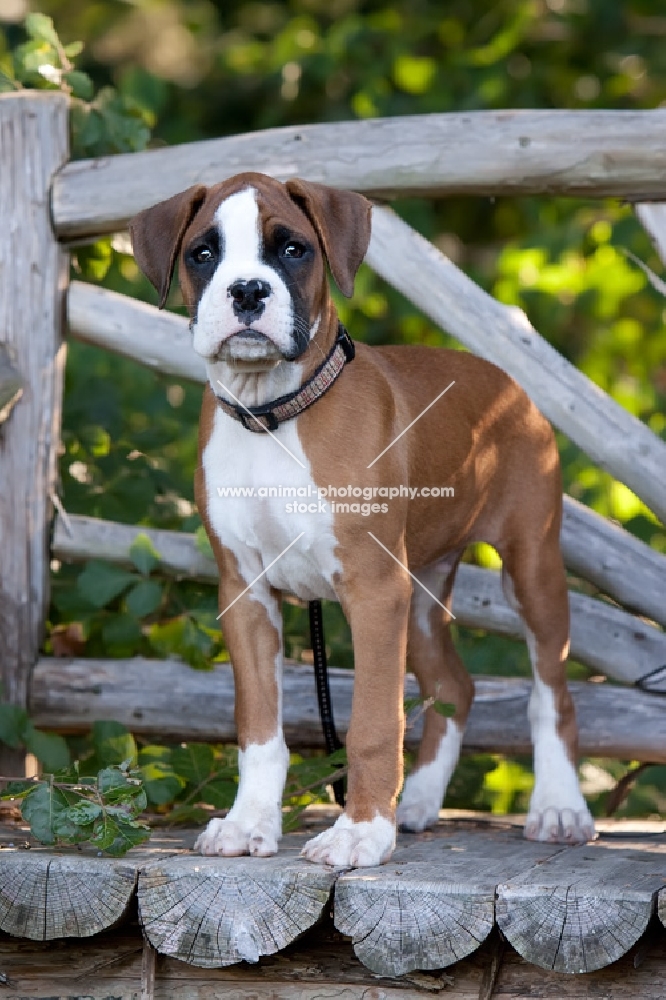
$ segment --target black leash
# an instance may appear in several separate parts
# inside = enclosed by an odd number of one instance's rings
[[[335,726],[329,685],[321,601],[315,600],[309,602],[309,618],[311,642],[313,651],[315,679],[319,709],[326,749],[329,755],[342,748],[342,743],[337,734]],[[333,783],[334,794],[336,803],[344,808],[345,800],[345,780],[341,778]]]

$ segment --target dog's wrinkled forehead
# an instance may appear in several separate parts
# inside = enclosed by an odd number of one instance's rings
[[[299,233],[318,245],[317,234],[305,211],[289,196],[284,185],[270,178],[259,175],[247,175],[236,177],[210,188],[204,202],[184,236],[183,251],[195,239],[215,226],[223,233],[229,228],[236,236],[244,228],[257,236],[262,243],[270,236],[278,225]]]

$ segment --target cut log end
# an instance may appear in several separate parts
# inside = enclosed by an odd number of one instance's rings
[[[140,916],[147,939],[159,952],[204,968],[222,967],[242,961],[253,962],[283,949],[319,920],[328,902],[337,873],[296,859],[288,861],[283,858],[208,858],[194,859],[190,856],[165,860],[148,865],[140,872],[138,890]]]

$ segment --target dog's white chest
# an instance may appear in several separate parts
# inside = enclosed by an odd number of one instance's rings
[[[234,419],[217,409],[211,434],[202,456],[210,525],[222,544],[234,553],[243,576],[249,584],[262,570],[271,586],[306,600],[320,598],[336,600],[333,584],[334,575],[341,571],[329,502],[321,502],[293,420],[280,425],[276,434],[283,447],[270,435],[250,432]]]

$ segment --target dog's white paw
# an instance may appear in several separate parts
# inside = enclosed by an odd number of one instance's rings
[[[397,823],[400,828],[416,832],[420,832],[437,822],[442,799],[439,792],[439,787],[434,789],[425,782],[419,780],[419,772],[407,778],[399,805],[397,809]]]
[[[389,858],[395,846],[395,825],[387,819],[378,815],[371,821],[353,822],[344,812],[332,827],[307,842],[300,854],[307,860],[340,868],[371,867],[379,865]]]
[[[527,839],[545,842],[570,844],[583,843],[594,839],[595,835],[594,821],[587,807],[577,809],[548,807],[538,810],[530,809],[525,823],[524,834]]]
[[[243,823],[230,818],[222,819],[215,818],[211,821],[195,842],[194,849],[204,855],[215,855],[229,857],[248,855],[259,857],[268,857],[277,853],[279,832],[272,823],[267,821],[252,823]]]

